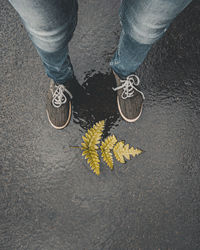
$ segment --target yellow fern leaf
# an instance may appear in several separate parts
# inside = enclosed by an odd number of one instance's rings
[[[134,149],[133,147],[129,148],[129,144],[124,145],[124,142],[121,141],[119,142],[114,146],[113,151],[116,158],[120,163],[125,163],[124,157],[128,160],[130,160],[130,156],[131,154],[134,158],[137,154],[138,156],[142,151],[138,149]]]
[[[111,169],[113,169],[113,160],[112,155],[110,151],[111,151],[111,148],[112,150],[114,146],[117,141],[116,137],[113,135],[114,136],[110,136],[106,138],[104,142],[103,141],[100,147],[102,155],[103,160],[105,161],[110,168]]]
[[[99,175],[100,173],[100,162],[99,157],[97,151],[98,147],[97,145],[98,143],[99,145],[102,134],[104,126],[104,121],[99,121],[101,122],[96,123],[92,128],[88,130],[86,134],[82,137],[83,141],[83,143],[81,143],[81,150],[83,150],[83,151],[82,155],[86,157],[85,158],[93,171],[96,175]]]

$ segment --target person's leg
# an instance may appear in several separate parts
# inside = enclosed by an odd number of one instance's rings
[[[16,10],[19,14],[30,37],[37,51],[40,56],[45,68],[47,75],[51,78],[56,82],[61,84],[65,82],[73,77],[73,70],[68,53],[68,43],[72,37],[77,21],[77,8],[78,10],[77,0],[9,0],[12,5]]]
[[[136,70],[143,61],[151,47],[166,31],[172,21],[192,0],[122,0],[120,11],[120,18],[122,26],[122,30],[119,42],[118,48],[110,64],[112,68],[121,78],[125,78]]]
[[[72,96],[68,88],[67,90],[69,81],[73,78],[73,70],[68,53],[68,43],[72,37],[77,21],[77,8],[78,10],[77,0],[9,0],[10,2],[19,14],[35,47],[41,58],[46,70],[47,75],[51,78],[49,92],[48,90],[46,105],[47,116],[50,123],[55,129],[61,129],[67,126],[71,117],[71,102]]]
[[[142,111],[144,96],[142,92],[137,89],[139,82],[139,78],[133,74],[145,58],[153,43],[155,43],[166,31],[172,21],[192,0],[122,0],[120,11],[120,18],[122,26],[122,30],[119,42],[118,48],[110,64],[116,79],[117,87],[112,89],[117,92],[117,101],[118,109],[122,118],[128,122],[134,122],[141,116]]]

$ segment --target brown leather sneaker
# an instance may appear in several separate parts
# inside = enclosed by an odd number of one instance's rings
[[[133,74],[128,76],[125,80],[120,79],[118,75],[113,71],[116,80],[117,86],[117,87],[112,89],[117,92],[117,103],[119,112],[123,119],[128,122],[135,122],[140,116],[142,112],[143,106],[143,102],[145,98],[143,93],[136,88],[136,86],[138,86],[140,82],[139,77]]]
[[[50,87],[47,96],[46,108],[48,120],[53,127],[57,129],[62,129],[67,126],[70,120],[71,116],[71,103],[72,95],[63,84],[58,84],[51,80],[50,83]]]

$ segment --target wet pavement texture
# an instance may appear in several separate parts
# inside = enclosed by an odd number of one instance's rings
[[[46,92],[49,86],[49,79],[45,76],[42,64],[23,27],[17,14],[6,0],[2,0],[0,11],[1,64],[0,111],[1,134],[0,155],[0,250],[22,249],[35,250],[96,250],[107,249],[111,250],[140,249],[200,249],[200,152],[200,66],[200,6],[199,1],[193,1],[174,21],[163,38],[154,45],[144,62],[136,72],[141,80],[142,88],[146,97],[143,114],[135,124],[128,124],[120,118],[116,105],[116,97],[111,88],[116,85],[109,67],[109,61],[117,46],[120,30],[118,15],[119,0],[82,0],[79,4],[79,17],[78,26],[70,45],[70,53],[78,82],[73,85],[75,94],[72,120],[69,126],[61,131],[54,130],[47,121],[45,107]],[[144,150],[143,154],[122,165],[116,162],[113,172],[102,164],[100,177],[95,176],[90,170],[79,149],[69,147],[80,145],[82,136],[94,123],[103,119],[107,120],[104,136],[115,134],[118,139]]]

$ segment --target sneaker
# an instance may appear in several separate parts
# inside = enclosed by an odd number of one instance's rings
[[[128,122],[135,122],[140,116],[142,112],[143,106],[143,102],[145,98],[143,93],[136,88],[139,84],[140,82],[139,77],[133,74],[129,75],[125,80],[120,79],[118,75],[113,71],[116,80],[117,86],[117,87],[112,90],[117,91],[117,103],[119,112],[123,119]]]
[[[68,89],[62,84],[58,84],[51,80],[50,83],[50,88],[47,95],[47,101],[46,106],[47,116],[50,123],[54,128],[58,129],[62,129],[67,126],[70,120],[71,116],[71,103],[72,95]]]

